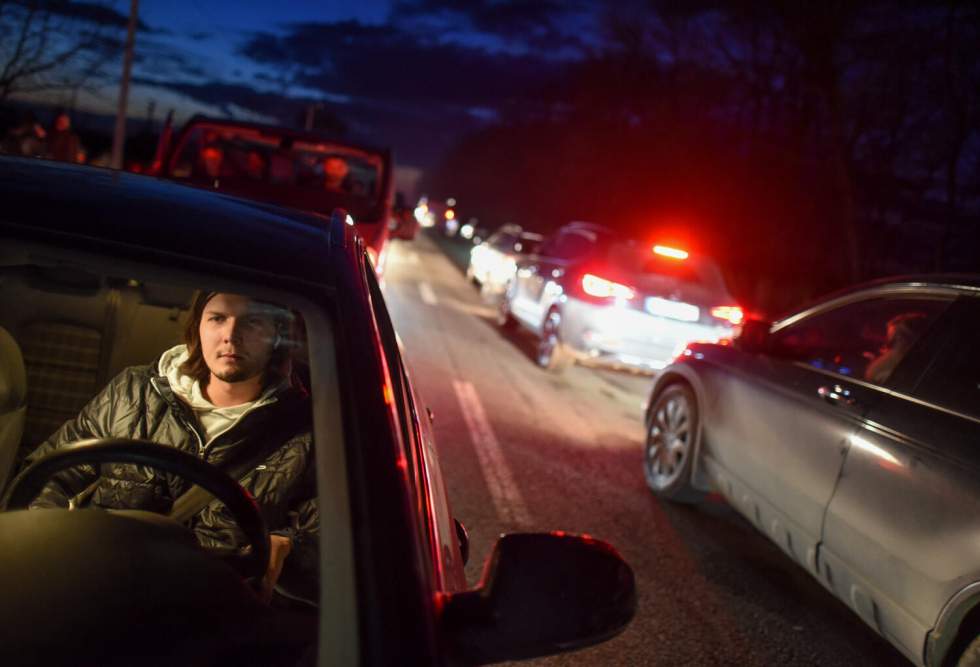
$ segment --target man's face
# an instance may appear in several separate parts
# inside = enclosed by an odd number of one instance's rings
[[[199,329],[203,358],[212,375],[226,382],[240,382],[251,379],[262,374],[268,365],[276,336],[276,325],[268,306],[240,295],[219,293],[210,299],[204,309]]]

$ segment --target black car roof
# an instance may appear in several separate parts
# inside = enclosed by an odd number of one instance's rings
[[[163,180],[117,171],[35,159],[0,156],[0,229],[20,230],[29,235],[42,234],[102,247],[109,243],[166,254],[213,262],[316,283],[325,283],[331,246],[344,245],[347,225],[316,214],[309,214],[185,186]]]

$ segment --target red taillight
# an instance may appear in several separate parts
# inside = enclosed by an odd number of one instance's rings
[[[674,259],[681,260],[687,259],[690,254],[686,251],[668,246],[658,245],[653,246],[653,252],[656,254]]]
[[[711,315],[719,319],[725,320],[733,325],[737,325],[741,324],[744,318],[744,311],[738,306],[719,306],[711,309]]]
[[[582,289],[589,295],[599,298],[614,298],[628,300],[632,299],[635,295],[634,290],[628,286],[618,283],[587,273],[582,277]]]

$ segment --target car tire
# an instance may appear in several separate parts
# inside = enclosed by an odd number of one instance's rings
[[[510,306],[509,289],[503,294],[497,307],[497,312],[496,319],[498,326],[502,329],[510,331],[516,329],[517,322],[511,313]]]
[[[655,495],[675,502],[696,503],[705,495],[693,487],[691,482],[694,458],[697,451],[699,422],[698,405],[693,391],[687,384],[675,383],[664,388],[654,399],[646,421],[647,432],[644,451],[644,473],[647,484]]]
[[[552,373],[561,373],[574,363],[574,358],[562,341],[560,336],[561,320],[561,311],[553,307],[546,316],[542,325],[542,334],[537,346],[535,354],[535,360],[538,366]]]
[[[966,647],[955,663],[955,667],[980,667],[980,635],[977,635]]]

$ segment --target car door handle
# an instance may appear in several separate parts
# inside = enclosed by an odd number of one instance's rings
[[[823,400],[832,405],[845,406],[850,407],[856,405],[856,401],[853,397],[851,391],[839,384],[825,385],[818,388],[817,393]]]

